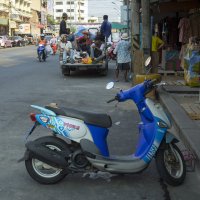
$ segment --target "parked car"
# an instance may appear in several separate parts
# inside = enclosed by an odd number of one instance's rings
[[[24,46],[26,45],[26,44],[25,40],[20,36],[13,36],[9,38],[13,41],[13,46],[21,46],[19,47]]]
[[[26,40],[26,44],[29,45],[35,44],[34,43],[33,36],[32,34],[28,34],[24,36],[21,36]]]
[[[13,37],[8,37],[8,38],[11,42],[13,48],[15,45],[15,40],[14,42]]]
[[[5,48],[8,47],[12,47],[12,41],[6,36],[0,36],[0,46]]]

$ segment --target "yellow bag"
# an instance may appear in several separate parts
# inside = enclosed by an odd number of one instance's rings
[[[91,57],[86,57],[88,58],[83,58],[82,61],[83,64],[91,64],[92,62],[92,61]]]

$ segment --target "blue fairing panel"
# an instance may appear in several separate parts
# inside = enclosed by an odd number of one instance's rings
[[[88,127],[91,133],[95,144],[99,149],[102,155],[107,157],[108,155],[109,157],[109,152],[106,139],[108,134],[108,129],[106,128],[99,127],[87,124]]]
[[[154,121],[153,123],[145,124],[140,124],[139,127],[140,136],[138,146],[137,144],[137,149],[135,155],[135,156],[142,157],[142,156],[149,148],[152,144],[155,136],[154,130],[155,132],[155,128]]]

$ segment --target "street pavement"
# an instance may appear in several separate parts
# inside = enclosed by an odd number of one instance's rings
[[[105,77],[101,76],[94,72],[84,72],[74,73],[69,77],[63,77],[58,64],[58,55],[48,57],[47,62],[40,64],[36,58],[36,46],[28,46],[22,48],[0,49],[0,127],[1,131],[0,160],[0,200],[40,200],[60,199],[71,200],[75,199],[88,200],[111,200],[154,199],[162,200],[178,199],[183,200],[188,199],[192,200],[199,199],[200,195],[200,178],[198,169],[194,172],[187,173],[186,180],[184,184],[178,187],[173,187],[165,185],[159,178],[154,161],[150,165],[143,173],[132,175],[121,175],[94,179],[77,174],[67,176],[62,182],[54,185],[42,185],[32,180],[26,171],[24,163],[18,163],[17,160],[22,157],[25,150],[24,141],[24,134],[30,130],[32,123],[29,117],[29,113],[35,111],[29,105],[34,104],[41,106],[54,102],[63,107],[67,107],[94,112],[107,113],[111,115],[113,121],[113,125],[108,137],[108,143],[111,154],[129,154],[134,151],[138,135],[137,126],[140,120],[135,105],[131,102],[127,102],[115,105],[115,103],[107,104],[106,101],[114,97],[118,89],[106,90],[105,87],[106,83],[114,79],[114,70],[115,64],[111,63],[109,67],[109,74]],[[30,139],[32,139],[49,134],[48,130],[40,127],[33,134]],[[122,89],[130,88],[131,84],[121,81],[115,85]]]

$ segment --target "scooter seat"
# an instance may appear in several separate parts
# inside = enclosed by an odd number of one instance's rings
[[[75,118],[82,120],[86,123],[102,127],[107,128],[111,127],[112,125],[112,121],[110,116],[106,114],[90,113],[91,112],[79,111],[74,109],[66,108],[56,108],[48,106],[46,106],[44,107],[52,111],[57,115],[60,115]]]

